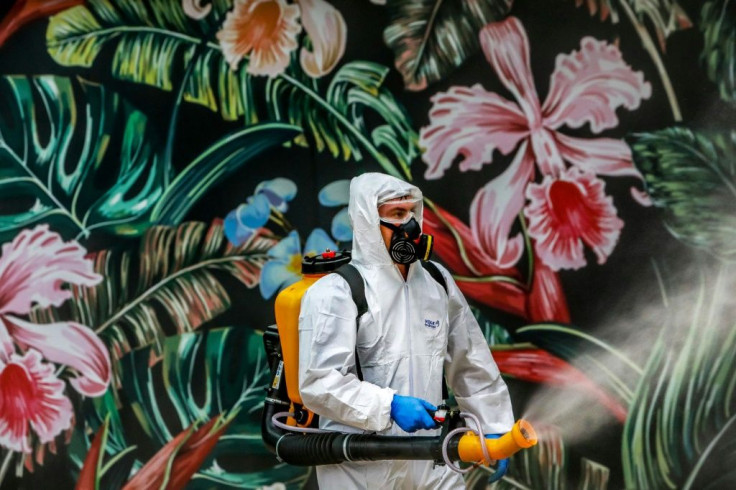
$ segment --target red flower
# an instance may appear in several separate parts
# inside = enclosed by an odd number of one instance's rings
[[[50,442],[62,431],[70,427],[73,413],[71,402],[64,394],[65,384],[54,375],[54,365],[43,363],[40,352],[30,350],[22,356],[11,354],[9,362],[5,363],[0,358],[0,444],[14,451],[31,452],[29,433],[29,425],[33,428],[42,443]]]
[[[460,171],[477,170],[492,162],[496,151],[515,157],[509,167],[477,192],[470,209],[470,225],[473,237],[488,258],[501,268],[513,267],[524,252],[524,236],[520,233],[510,236],[519,215],[526,204],[525,191],[539,170],[542,176],[561,177],[571,166],[597,175],[642,177],[632,164],[631,151],[623,140],[608,138],[583,138],[566,135],[560,130],[588,125],[594,134],[618,126],[616,111],[621,106],[633,111],[651,94],[651,86],[625,63],[617,47],[588,37],[582,39],[579,51],[558,55],[547,96],[542,103],[537,93],[531,71],[529,41],[519,19],[511,17],[503,21],[489,24],[480,32],[480,40],[485,56],[512,97],[513,101],[486,90],[479,84],[469,87],[454,87],[433,96],[428,125],[420,131],[420,144],[425,150],[422,157],[428,166],[425,178],[438,178],[459,159]],[[555,269],[568,266],[556,257],[545,265]],[[551,257],[548,247],[536,251],[543,261]],[[633,195],[643,204],[647,203],[646,196],[632,188]]]
[[[102,277],[93,270],[92,260],[85,258],[86,250],[74,241],[66,242],[56,233],[49,231],[48,225],[39,225],[33,229],[21,231],[11,243],[4,244],[0,256],[0,361],[4,370],[2,374],[2,407],[0,417],[9,413],[0,424],[0,444],[18,450],[31,451],[25,439],[28,421],[44,443],[49,441],[63,429],[67,419],[66,407],[71,408],[69,401],[62,395],[64,383],[53,375],[54,365],[41,363],[40,358],[72,368],[76,375],[69,380],[72,386],[85,396],[99,396],[107,390],[111,372],[109,354],[104,344],[89,327],[73,322],[60,322],[49,324],[36,324],[19,317],[29,314],[34,303],[42,307],[59,306],[72,296],[71,290],[62,288],[65,283],[90,286],[100,283]],[[18,357],[17,349],[26,353],[25,357]]]
[[[455,275],[455,280],[462,292],[468,297],[478,302],[521,317],[531,322],[553,321],[560,323],[570,323],[570,317],[562,286],[556,273],[537,259],[529,289],[516,268],[500,269],[477,242],[468,226],[460,220],[440,207],[434,204],[424,208],[423,224],[424,232],[435,236],[434,251]]]
[[[543,262],[549,265],[555,271],[565,268],[577,269],[586,265],[583,249],[583,243],[591,247],[597,256],[599,265],[604,263],[616,244],[624,222],[618,218],[611,198],[604,194],[604,182],[592,175],[571,167],[557,179],[547,176],[540,185],[531,184],[527,187],[526,196],[531,201],[524,211],[529,221],[529,235],[536,240],[536,250]]]

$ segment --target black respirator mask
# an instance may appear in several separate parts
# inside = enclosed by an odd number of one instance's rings
[[[409,221],[400,225],[395,224],[384,221],[380,222],[381,226],[385,226],[393,231],[389,248],[389,253],[393,261],[399,264],[410,264],[419,259],[425,261],[429,260],[432,252],[433,244],[433,236],[421,233],[421,229],[419,224],[413,216]]]

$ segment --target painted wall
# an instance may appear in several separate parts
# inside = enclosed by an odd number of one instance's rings
[[[260,444],[259,414],[268,374],[259,333],[273,321],[273,302],[278,290],[297,280],[300,255],[319,248],[349,247],[352,234],[346,217],[347,179],[366,171],[386,172],[416,183],[427,195],[426,227],[437,239],[436,258],[448,266],[472,305],[512,393],[516,417],[527,417],[541,430],[541,444],[513,460],[510,473],[494,488],[732,488],[736,482],[735,418],[736,354],[732,268],[736,222],[736,5],[733,0],[477,0],[470,1],[266,0],[18,0],[2,5],[0,31],[0,443],[2,488],[158,488],[167,479],[172,488],[294,488],[314,486],[308,470],[279,464]],[[471,488],[484,488],[486,473],[475,469],[468,478]]]

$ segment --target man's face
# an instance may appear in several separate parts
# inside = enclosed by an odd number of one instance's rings
[[[390,221],[397,224],[409,218],[414,208],[416,203],[408,197],[404,200],[396,200],[382,205],[378,207],[379,218],[385,218]],[[378,224],[387,250],[390,248],[390,244],[393,231],[389,228]]]

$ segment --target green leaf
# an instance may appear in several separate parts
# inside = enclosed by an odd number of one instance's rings
[[[0,163],[0,200],[3,204],[0,216],[0,241],[17,233],[20,228],[44,221],[85,236],[95,228],[118,234],[136,234],[149,225],[151,211],[156,200],[162,196],[171,171],[156,149],[160,146],[149,126],[146,116],[100,85],[83,82],[74,85],[69,78],[50,76],[5,76],[0,79]]]
[[[157,2],[148,9],[139,9],[135,0],[90,0],[86,6],[75,7],[52,17],[47,32],[47,48],[52,57],[61,65],[91,67],[106,44],[114,45],[115,53],[111,68],[114,77],[171,91],[180,83],[184,83],[183,100],[203,105],[220,112],[225,120],[236,120],[242,116],[247,126],[264,119],[297,125],[310,135],[318,151],[329,151],[332,156],[359,162],[367,156],[378,162],[385,171],[396,176],[410,176],[409,165],[418,154],[417,137],[407,113],[383,85],[388,69],[375,63],[355,62],[346,64],[337,72],[323,94],[316,81],[304,76],[296,62],[288,71],[267,82],[266,92],[267,106],[265,114],[259,114],[255,104],[254,85],[246,70],[248,59],[244,60],[235,73],[225,61],[218,43],[207,41],[211,36],[203,31],[198,23],[181,18],[181,5]],[[226,0],[214,2],[213,15],[222,17],[229,7]],[[188,75],[182,82],[175,81],[172,74],[184,71],[189,66]],[[378,122],[368,127],[363,116],[369,111],[371,120],[378,116]],[[308,139],[301,135],[295,142],[307,145]],[[209,32],[214,32],[217,24],[211,24]]]
[[[700,284],[674,302],[663,321],[662,332],[652,347],[650,358],[631,405],[623,436],[622,458],[626,488],[712,489],[729,487],[736,479],[736,445],[734,441],[734,419],[736,412],[736,326],[733,314],[733,271],[723,267],[717,274],[701,271]]]
[[[488,23],[502,19],[508,12],[512,2],[508,0],[421,0],[409,1],[389,0],[386,7],[391,21],[384,31],[384,41],[394,51],[396,68],[402,74],[406,88],[410,90],[423,90],[430,84],[441,80],[476,52],[480,46],[478,36],[479,30]]]
[[[647,188],[655,206],[663,208],[665,212],[665,224],[673,235],[689,245],[706,251],[723,259],[732,260],[736,254],[736,172],[736,131],[715,133],[699,132],[684,128],[670,128],[661,131],[633,135],[631,143],[635,164],[644,176]]]
[[[209,41],[233,2],[222,0],[211,2],[212,11],[205,21],[196,21],[186,16],[179,1],[163,1],[141,2],[137,0],[88,0],[84,5],[71,8],[51,17],[46,35],[48,52],[56,62],[64,66],[91,67],[104,48],[109,45],[113,50],[111,69],[113,76],[122,80],[146,84],[169,92],[177,85],[173,75],[194,62],[195,66],[187,82],[183,96],[185,100],[219,111],[225,120],[236,120],[242,116],[248,124],[258,122],[251,94],[251,77],[243,69],[232,71],[224,59],[217,43]],[[208,48],[202,56],[195,56],[197,45],[205,43]]]
[[[704,45],[700,60],[706,67],[708,78],[718,85],[721,98],[725,101],[736,104],[736,5],[730,0],[712,0],[704,3],[701,12],[701,17],[699,26],[704,36]]]
[[[152,212],[153,220],[158,224],[175,225],[181,222],[194,204],[209,190],[252,158],[267,149],[283,144],[297,136],[300,132],[298,127],[279,123],[265,123],[253,126],[224,137],[209,147],[180,173],[167,188]]]
[[[620,9],[634,14],[641,23],[645,17],[654,28],[658,38],[661,49],[665,50],[666,39],[673,33],[679,30],[690,28],[692,23],[687,14],[677,0],[586,0],[575,0],[576,6],[587,5],[591,15],[598,14],[601,20],[605,20],[610,17],[612,23],[617,24],[620,19]]]
[[[514,343],[514,340],[511,336],[508,330],[501,325],[496,323],[491,320],[478,308],[471,306],[471,311],[479,325],[489,346],[504,345],[509,345]]]
[[[164,340],[160,356],[150,347],[134,350],[121,360],[122,372],[121,417],[127,421],[126,430],[147,437],[154,448],[163,447],[194,422],[211,418],[223,413],[235,418],[192,480],[204,489],[220,483],[222,487],[253,488],[279,481],[297,480],[305,474],[305,469],[280,464],[264,447],[261,440],[260,417],[265,391],[270,375],[263,348],[262,335],[251,329],[243,327],[227,327],[169,337]]]
[[[221,223],[209,225],[198,222],[189,222],[176,227],[156,226],[149,228],[141,239],[138,252],[111,250],[103,250],[95,256],[95,270],[105,278],[99,285],[91,288],[74,288],[74,297],[64,305],[68,312],[57,309],[36,310],[32,314],[33,320],[43,323],[64,320],[76,321],[92,327],[110,347],[113,357],[117,359],[133,348],[154,344],[154,349],[162,346],[167,335],[191,331],[230,308],[232,301],[231,296],[236,290],[226,288],[223,282],[226,277],[233,278],[249,289],[258,285],[261,268],[268,259],[267,252],[277,241],[263,230],[239,247],[234,247],[226,240]]]
[[[418,154],[417,135],[413,129],[408,115],[395,98],[383,85],[388,72],[386,67],[371,62],[353,61],[342,66],[331,81],[324,96],[320,94],[316,85],[286,73],[269,81],[267,88],[267,101],[270,119],[285,121],[301,127],[311,136],[318,151],[328,151],[333,157],[361,161],[366,155],[378,162],[386,172],[402,179],[402,171],[404,176],[410,177],[409,165]],[[381,123],[369,129],[366,119],[376,117]]]

